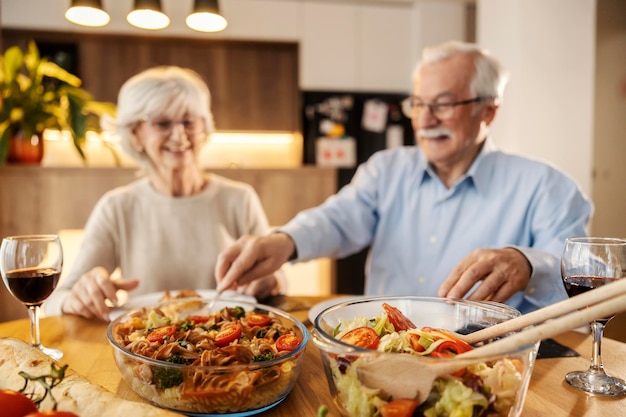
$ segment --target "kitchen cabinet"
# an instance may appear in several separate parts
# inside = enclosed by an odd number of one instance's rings
[[[354,0],[230,0],[221,2],[222,11],[229,21],[227,29],[223,32],[207,34],[193,31],[184,25],[185,10],[180,0],[163,0],[164,9],[172,16],[171,26],[161,31],[145,32],[131,26],[124,19],[132,1],[126,0],[109,1],[106,7],[112,16],[111,24],[97,29],[80,27],[67,22],[63,16],[68,3],[63,1],[19,0],[0,0],[2,7],[1,20],[5,29],[37,29],[52,32],[72,32],[82,37],[103,34],[107,36],[121,35],[176,39],[196,39],[203,42],[212,42],[216,40],[255,40],[273,42],[285,42],[297,44],[299,49],[298,68],[299,87],[303,90],[347,90],[393,92],[405,92],[410,86],[410,75],[422,47],[450,39],[473,39],[473,2],[430,0],[396,0],[392,1]],[[114,67],[119,61],[109,61],[104,67]]]
[[[42,233],[55,233],[61,229],[83,228],[93,207],[102,194],[115,187],[126,184],[137,178],[137,168],[44,168],[36,166],[16,166],[8,165],[0,168],[0,237],[19,234]],[[291,169],[212,169],[212,173],[251,184],[258,193],[271,225],[278,226],[285,223],[301,210],[318,205],[335,192],[337,187],[337,176],[335,168],[304,167]],[[11,297],[4,285],[0,285],[0,321],[26,316],[26,309]]]
[[[413,4],[374,5],[345,3],[306,2],[302,4],[303,14],[301,60],[302,64],[300,85],[303,90],[342,90],[367,91],[407,92],[411,86],[410,77],[414,62],[411,54],[412,38],[411,24]]]
[[[14,45],[24,48],[30,39],[34,39],[42,50],[53,54],[65,53],[76,68],[74,73],[82,79],[84,88],[98,100],[116,102],[119,89],[128,78],[147,68],[160,65],[176,65],[193,69],[205,79],[211,92],[211,103],[217,129],[227,131],[278,131],[295,132],[300,131],[298,69],[298,44],[291,42],[230,41],[167,37],[91,34],[81,34],[65,32],[43,32],[20,30],[4,30],[2,34],[4,48]]]

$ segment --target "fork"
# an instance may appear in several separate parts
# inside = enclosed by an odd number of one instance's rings
[[[206,308],[206,310],[211,311],[217,302],[219,301],[221,293],[218,291],[216,291],[216,293],[214,297],[209,302]]]

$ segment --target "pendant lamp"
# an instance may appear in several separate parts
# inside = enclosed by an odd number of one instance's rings
[[[161,4],[161,0],[135,0],[133,9],[127,16],[127,21],[132,25],[139,28],[151,30],[157,30],[162,29],[168,26],[170,22],[169,16],[162,12]]]
[[[225,29],[228,23],[224,17],[220,15],[219,11],[218,0],[194,0],[194,6],[193,11],[186,19],[187,26],[194,30],[204,32],[217,32]]]
[[[107,25],[110,20],[110,16],[106,13],[102,7],[101,0],[72,0],[70,6],[65,14],[67,20],[78,25],[93,27],[101,27]]]

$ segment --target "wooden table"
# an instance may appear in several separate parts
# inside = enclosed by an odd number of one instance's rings
[[[626,415],[626,397],[610,398],[587,395],[571,388],[562,379],[569,370],[582,370],[588,366],[592,339],[587,335],[575,332],[567,332],[554,339],[583,355],[578,357],[547,359],[540,359],[536,362],[522,415],[526,417],[576,417],[621,416]],[[142,401],[121,378],[113,359],[112,352],[106,337],[107,324],[70,316],[46,318],[42,320],[42,342],[46,345],[60,348],[65,354],[60,363],[66,364],[90,380],[126,399]],[[311,341],[308,346],[302,372],[294,389],[283,403],[262,414],[266,417],[315,416],[320,405],[326,405],[329,409],[329,417],[340,417],[331,397],[317,347]],[[626,379],[626,344],[605,338],[603,345],[604,366],[610,374]],[[277,306],[288,311],[297,318],[310,325],[307,319],[308,309],[324,298],[316,297],[287,297],[277,301]],[[0,337],[14,337],[29,341],[29,325],[27,319],[0,323]]]

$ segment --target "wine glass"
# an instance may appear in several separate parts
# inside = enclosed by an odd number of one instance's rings
[[[570,297],[610,283],[625,276],[626,266],[626,240],[615,238],[589,237],[567,238],[561,260],[561,274],[566,291]],[[626,394],[626,381],[607,375],[603,366],[601,354],[601,343],[604,327],[613,316],[595,320],[590,325],[593,338],[593,344],[591,362],[589,368],[585,371],[577,371],[569,372],[564,379],[573,387],[591,394],[610,396],[620,396]]]
[[[56,287],[62,271],[63,259],[62,246],[58,235],[27,235],[23,236],[13,236],[4,238],[0,247],[0,270],[4,283],[11,294],[28,308],[31,329],[30,344],[56,360],[62,359],[63,354],[60,350],[44,347],[40,341],[40,328],[39,324],[40,308]]]

